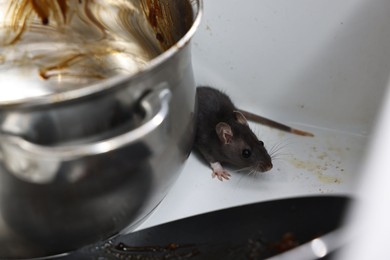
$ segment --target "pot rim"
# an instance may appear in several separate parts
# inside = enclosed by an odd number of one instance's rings
[[[172,46],[159,55],[148,62],[142,70],[130,75],[117,75],[99,82],[92,83],[89,85],[79,89],[69,90],[60,93],[56,93],[35,97],[31,97],[15,100],[2,102],[0,105],[0,109],[28,107],[40,105],[46,105],[64,102],[92,95],[105,90],[111,89],[132,79],[140,76],[156,68],[168,60],[180,50],[187,46],[195,33],[200,24],[203,13],[203,0],[187,0],[192,5],[197,7],[193,22],[189,30]]]

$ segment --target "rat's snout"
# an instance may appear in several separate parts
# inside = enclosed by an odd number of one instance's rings
[[[269,163],[265,165],[264,170],[264,171],[268,171],[272,169],[273,167],[273,165],[270,161]]]
[[[258,170],[261,172],[265,172],[270,170],[274,167],[273,166],[272,162],[265,162],[260,164],[259,163]]]

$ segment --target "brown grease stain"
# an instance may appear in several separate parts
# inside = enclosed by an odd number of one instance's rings
[[[55,65],[46,67],[39,70],[39,73],[40,77],[46,80],[52,77],[59,76],[63,76],[65,75],[75,77],[81,77],[85,78],[86,77],[99,79],[101,80],[106,78],[106,77],[100,74],[96,73],[79,73],[79,74],[63,72],[53,73],[53,75],[49,75],[48,76],[49,72],[58,70],[59,71],[72,67],[72,63],[77,63],[77,60],[81,59],[89,54],[84,54],[80,53],[78,54],[74,54],[70,56],[64,60],[59,62]]]
[[[325,149],[321,149],[314,145],[310,147],[310,152],[308,158],[305,160],[299,159],[293,156],[289,161],[295,168],[305,170],[314,174],[320,182],[327,184],[338,184],[342,183],[342,177],[345,171],[346,171],[344,167],[342,167],[344,159],[346,158],[346,153],[352,149],[348,147],[345,148],[334,145],[329,142]]]
[[[101,40],[105,40],[109,44],[108,38],[104,26],[92,11],[90,6],[96,1],[92,0],[87,0],[83,1],[79,0],[22,0],[20,1],[9,1],[7,16],[9,17],[9,23],[4,26],[8,31],[5,40],[4,46],[17,44],[22,38],[23,34],[29,30],[30,25],[40,23],[44,26],[48,25],[62,33],[68,30],[72,30],[72,26],[67,27],[67,18],[72,19],[76,17],[82,21],[85,25],[94,26],[104,34]],[[52,56],[55,60],[55,65],[52,60],[46,63],[45,59],[51,58],[50,54],[35,55],[32,59],[38,64],[38,74],[42,79],[47,80],[53,77],[58,76],[104,79],[108,77],[100,73],[103,69],[105,64],[100,64],[100,60],[105,56],[115,53],[121,52],[121,50],[114,50],[102,51],[103,47],[102,44],[96,44],[96,41],[92,40],[92,44],[88,43],[89,39],[85,39],[80,42],[81,53],[75,53],[67,54],[67,50],[60,50]],[[23,64],[22,60],[11,61],[14,65]],[[26,59],[26,62],[32,58],[27,56],[20,59]],[[71,5],[76,7],[76,9],[69,9]],[[125,24],[129,27],[129,31],[132,29],[130,24]],[[88,60],[94,60],[95,62],[89,64]],[[132,10],[122,9],[120,10],[129,12]],[[115,70],[114,67],[109,70]]]
[[[39,16],[41,20],[43,25],[45,25],[49,24],[49,10],[47,5],[46,4],[42,4],[43,1],[36,0],[32,0],[31,3],[32,6],[36,14]]]
[[[104,36],[106,33],[105,29],[104,27],[95,16],[91,11],[88,4],[93,3],[93,0],[86,0],[84,1],[84,5],[83,7],[84,13],[87,17],[89,21],[99,29],[103,34]],[[83,3],[81,2],[80,2],[81,4]]]
[[[156,39],[160,44],[163,49],[166,50],[174,45],[188,30],[191,26],[193,22],[193,17],[191,5],[188,1],[178,1],[174,3],[170,1],[152,0],[143,0],[142,3],[142,7],[148,19],[149,24],[152,26],[155,32]]]
[[[32,19],[34,14],[40,18],[42,25],[48,25],[50,22],[50,17],[51,15],[56,19],[58,23],[65,22],[66,20],[68,9],[67,2],[68,0],[59,0],[55,1],[51,0],[24,0],[20,1],[10,1],[7,12],[12,17],[10,26],[15,33],[14,38],[8,44],[13,44],[20,40],[23,34],[27,28]],[[58,14],[57,10],[61,10]]]
[[[300,160],[296,158],[293,158],[288,161],[292,164],[292,165],[299,169],[302,169],[310,172],[315,174],[319,181],[323,183],[330,184],[340,184],[341,182],[340,178],[335,177],[330,175],[328,175],[325,173],[329,168],[330,167],[329,163],[325,162],[326,163],[321,163],[314,161],[309,161],[311,160],[306,161]]]
[[[156,32],[155,37],[156,35],[156,39],[160,42],[164,49],[167,49],[164,33],[165,28],[164,27],[166,23],[166,17],[164,17],[161,6],[160,7],[160,2],[156,0],[146,0],[146,4],[148,12],[148,13],[147,17],[150,24]]]
[[[42,25],[49,25],[53,19],[56,22],[58,27],[67,23],[67,18],[73,16],[74,12],[78,12],[79,18],[83,19],[80,15],[85,15],[88,21],[85,21],[91,23],[104,33],[105,29],[103,25],[91,11],[90,5],[94,4],[95,0],[84,0],[86,1],[76,0],[23,0],[19,1],[11,1],[8,7],[7,14],[11,16],[11,21],[10,28],[16,33],[13,39],[8,44],[14,44],[20,40],[23,34],[31,23],[35,15],[40,19]],[[68,7],[73,6],[78,2],[82,6],[79,8],[73,9],[72,13],[68,13],[72,10]]]
[[[58,3],[63,6],[63,0],[56,1],[34,0],[23,0],[21,1],[10,1],[6,14],[11,16],[11,22],[9,26],[11,30],[15,32],[15,34],[12,39],[7,44],[12,45],[19,41],[26,30],[31,21],[34,14],[40,18],[43,25],[49,25],[49,20],[50,10]],[[61,9],[61,5],[59,9],[63,10],[64,6]]]
[[[113,54],[109,52],[100,53],[101,47],[97,42],[109,41],[116,37],[109,29],[104,20],[100,22],[99,11],[105,10],[103,5],[99,5],[97,0],[22,0],[16,1],[10,0],[6,14],[9,23],[4,26],[7,32],[3,46],[14,45],[21,41],[24,33],[30,31],[30,26],[40,29],[46,27],[57,30],[61,37],[66,36],[68,31],[72,29],[74,18],[84,26],[89,26],[96,31],[99,39],[83,39],[81,34],[80,53],[71,49],[59,50],[50,54],[35,55],[32,59],[38,67],[38,74],[42,79],[47,80],[56,76],[77,77],[85,77],[99,79],[104,79],[111,75],[104,72],[104,64],[99,61],[105,59],[105,55]],[[115,17],[120,25],[124,27],[134,39],[136,43],[144,49],[134,54],[131,49],[124,49],[124,53],[146,62],[155,57],[165,50],[175,45],[180,38],[186,33],[193,23],[193,15],[190,1],[180,1],[174,2],[167,0],[140,0],[134,9],[126,9],[119,5],[119,15]],[[132,28],[140,24],[131,24],[129,15],[139,11],[143,14],[140,20],[151,27],[153,33],[147,38],[139,32],[139,28]],[[26,59],[26,63],[30,64],[31,57],[27,55],[19,59]],[[12,65],[24,63],[15,59]],[[108,68],[107,73],[116,70],[116,68]],[[0,57],[0,64],[6,59]],[[147,41],[154,37],[156,41]],[[116,52],[121,52],[120,46]],[[125,71],[127,69],[117,68]],[[74,33],[69,36],[74,37]],[[69,42],[77,42],[72,40]]]
[[[156,33],[156,39],[160,42],[164,42],[165,41],[163,35],[159,33]]]
[[[118,50],[106,47],[101,48],[96,48],[93,52],[89,53],[74,53],[67,55],[64,59],[59,61],[54,65],[44,67],[39,69],[39,74],[41,78],[46,80],[52,77],[65,75],[75,77],[84,77],[93,78],[101,80],[107,77],[96,72],[72,73],[66,72],[66,69],[70,69],[76,66],[82,67],[82,62],[87,59],[91,59],[95,61],[95,66],[99,67],[99,63],[103,63],[102,59],[106,56],[117,54],[122,52]],[[88,67],[93,67],[91,65],[80,71],[87,71]],[[39,59],[44,57],[37,56],[38,57],[33,57]],[[58,73],[54,73],[52,72],[58,71]],[[53,74],[49,75],[51,71]]]
[[[159,19],[163,19],[163,17],[160,5],[159,6],[159,1],[151,0],[147,0],[146,3],[148,7],[149,13],[148,18],[151,25],[155,28],[157,28]]]

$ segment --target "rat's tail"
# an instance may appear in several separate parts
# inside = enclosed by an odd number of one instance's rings
[[[246,111],[240,110],[239,110],[246,118],[247,120],[251,121],[265,125],[284,131],[295,134],[303,136],[309,136],[313,137],[314,135],[311,133],[296,129],[292,128],[288,126],[272,120]]]

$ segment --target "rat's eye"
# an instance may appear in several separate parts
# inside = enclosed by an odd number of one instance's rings
[[[251,151],[248,149],[244,149],[242,152],[242,156],[245,158],[249,158],[251,155]]]
[[[262,146],[264,146],[264,142],[263,141],[259,141],[259,144]]]

